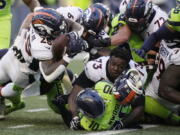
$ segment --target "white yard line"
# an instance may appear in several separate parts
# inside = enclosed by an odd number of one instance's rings
[[[31,109],[25,111],[27,112],[35,112],[48,111],[50,109],[46,108],[37,108],[35,109]]]
[[[24,125],[19,125],[7,127],[9,129],[15,129],[22,128],[31,127],[35,125],[26,124]]]
[[[137,131],[138,130],[142,130],[140,129],[121,129],[123,130],[118,130],[114,131],[116,130],[112,131],[108,131],[94,132],[83,134],[80,135],[112,135],[124,133],[129,132]],[[157,127],[160,125],[143,125],[143,129],[151,128],[153,127]]]

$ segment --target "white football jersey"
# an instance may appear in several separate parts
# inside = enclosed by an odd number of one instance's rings
[[[167,13],[157,6],[158,5],[153,4],[153,8],[155,11],[155,15],[147,28],[140,34],[141,36],[144,40],[151,34],[159,29],[162,24],[166,21],[168,17]],[[127,4],[131,1],[129,0],[122,0],[122,2],[120,4],[119,8],[120,14],[124,14],[126,10]]]
[[[82,14],[83,10],[81,8],[72,6],[69,6],[65,7],[60,7],[56,9],[57,12],[61,14],[66,18],[68,18],[76,22],[77,22],[79,18]]]
[[[146,67],[141,65],[140,65],[134,61],[132,60],[130,60],[129,65],[131,69],[135,69],[139,72],[142,83],[143,84],[145,84],[147,78],[147,74]]]
[[[25,61],[25,63],[22,63],[20,62],[22,72],[29,72],[28,66],[32,63],[33,58],[37,59],[38,60],[48,60],[53,58],[53,56],[51,50],[52,49],[51,42],[49,42],[44,38],[41,37],[36,33],[35,32],[32,26],[31,26],[29,31],[26,29],[22,30],[21,35],[17,37],[13,45],[14,46],[18,46],[16,47],[20,50]]]
[[[85,68],[85,72],[87,77],[94,82],[96,82],[100,80],[106,80],[110,82],[110,81],[107,76],[106,71],[106,67],[108,59],[109,61],[109,56],[105,56],[101,57],[95,60],[90,61],[86,64]]]
[[[27,33],[27,29],[26,31],[25,29],[23,33],[22,31],[21,38],[18,44],[14,44],[15,46],[19,46],[18,47],[21,51],[24,58],[26,62],[31,62],[32,59],[35,58],[39,60],[45,60],[52,59],[53,56],[51,50],[52,49],[51,42],[49,42],[44,38],[40,37],[34,30],[32,26],[31,26],[29,31]]]
[[[141,33],[141,37],[145,40],[150,35],[154,32],[156,32],[160,27],[167,19],[168,17],[167,13],[158,7],[159,6],[153,5],[153,8],[155,11],[156,12],[154,17],[153,19],[147,28]]]
[[[91,81],[96,82],[100,80],[105,80],[110,82],[110,81],[107,76],[106,65],[107,67],[107,61],[108,61],[110,57],[108,56],[104,56],[102,57],[101,57],[95,60],[91,61],[88,62],[85,67],[85,73],[86,75]],[[134,69],[138,70],[141,76],[142,83],[144,84],[147,77],[147,73],[145,67],[141,66],[132,60],[129,62],[130,68],[134,68]]]
[[[45,38],[40,37],[34,30],[31,26],[30,33],[30,42],[31,48],[30,46],[30,51],[32,55],[32,57],[33,57],[39,60],[48,60],[53,58],[52,51],[51,52],[52,48],[52,43]]]
[[[171,65],[173,64],[176,65],[180,65],[180,48],[176,48],[172,49],[168,48],[164,41],[161,41],[160,45],[159,54],[159,60],[157,69],[153,76],[153,79],[149,85],[148,84],[147,91],[149,92],[147,92],[149,95],[151,90],[151,93],[158,95],[158,89],[161,76],[166,69]]]

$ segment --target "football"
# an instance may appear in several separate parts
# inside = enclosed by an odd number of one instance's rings
[[[65,35],[65,34],[63,35],[58,36],[53,42],[52,47],[53,60],[54,59],[56,61],[58,61],[62,59],[62,57],[64,54],[66,50],[66,48],[69,42],[69,40],[68,36]]]

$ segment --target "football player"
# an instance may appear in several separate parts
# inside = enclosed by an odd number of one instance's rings
[[[99,3],[94,3],[96,4],[93,4],[83,11],[83,10],[77,7],[60,7],[57,9],[56,10],[66,18],[68,18],[79,23],[84,27],[84,31],[82,35],[82,38],[87,41],[90,46],[88,52],[90,52],[90,59],[100,56],[98,53],[100,53],[104,51],[100,51],[98,52],[97,50],[101,49],[97,47],[105,47],[109,45],[107,44],[110,44],[109,40],[106,41],[106,39],[110,39],[109,38],[108,34],[104,30],[110,20],[111,13],[110,12],[109,8],[103,4]],[[98,42],[95,42],[96,41]]]
[[[112,83],[105,81],[101,81],[97,82],[93,88],[86,88],[79,92],[76,98],[76,102],[78,109],[78,115],[71,120],[70,127],[72,129],[84,129],[89,131],[104,130],[118,130],[124,128],[139,127],[141,126],[137,126],[137,122],[143,114],[144,110],[144,97],[142,87],[142,82],[140,81],[140,77],[138,71],[133,69],[134,70],[130,69],[123,75],[119,76],[115,82],[114,87]]]
[[[174,121],[180,121],[179,116],[172,115],[172,108],[169,106],[173,106],[173,105],[166,101],[169,101],[173,103],[178,104],[180,103],[179,96],[179,92],[178,88],[179,82],[179,52],[179,48],[180,40],[179,42],[180,34],[180,27],[178,24],[180,20],[179,19],[180,14],[179,9],[180,7],[178,3],[177,7],[172,9],[170,13],[169,17],[166,23],[163,24],[160,28],[160,29],[153,33],[145,42],[141,49],[137,50],[136,53],[142,57],[145,57],[146,52],[154,47],[157,42],[160,42],[159,57],[158,67],[154,75],[152,80],[148,86],[147,88],[146,95],[150,97],[153,97],[152,102],[155,98],[156,99],[160,100],[164,105],[170,109],[170,110],[165,109],[167,108],[161,109],[162,111],[163,110],[161,114],[158,115],[163,118],[168,119],[171,114]],[[154,108],[158,108],[160,111],[160,107],[154,104]],[[152,113],[153,113],[150,108],[148,110]],[[177,111],[176,108],[175,111]]]
[[[159,30],[152,34],[145,42],[141,49],[140,49],[136,52],[142,57],[144,57],[146,52],[152,48],[158,42],[160,42],[159,57],[158,67],[154,75],[152,80],[148,86],[147,88],[146,95],[147,95],[156,99],[160,100],[165,105],[169,105],[165,107],[167,107],[171,109],[173,108],[169,107],[174,105],[167,102],[168,101],[176,104],[180,104],[180,98],[179,100],[180,93],[178,89],[179,83],[179,74],[180,76],[179,67],[179,62],[180,62],[179,58],[180,52],[179,54],[180,48],[179,49],[180,41],[180,24],[179,26],[180,19],[179,21],[180,14],[179,9],[180,7],[178,3],[177,7],[172,9],[168,18],[167,22],[162,25]],[[162,114],[163,117],[166,118],[173,112],[169,111],[165,111]],[[176,121],[180,121],[179,117],[173,117]]]
[[[150,0],[146,1],[147,0],[123,0],[120,5],[120,9],[122,8],[124,11],[119,10],[121,15],[120,15],[118,19],[118,23],[115,27],[117,28],[115,28],[117,32],[111,36],[108,42],[110,41],[110,45],[121,45],[122,43],[127,42],[131,39],[134,39],[130,42],[130,46],[132,53],[133,59],[138,62],[140,62],[144,61],[144,60],[137,56],[132,50],[138,49],[141,47],[142,41],[146,39],[149,35],[157,30],[167,19],[168,15],[157,6],[153,4]],[[151,59],[152,58],[156,57],[154,55],[150,55]],[[137,42],[137,38],[139,42],[138,44]]]
[[[5,115],[13,111],[24,107],[26,105],[20,99],[20,95],[22,91],[26,86],[35,81],[34,76],[40,73],[40,71],[44,78],[47,82],[51,82],[64,72],[65,68],[73,57],[79,52],[87,47],[87,43],[78,36],[78,32],[80,35],[82,28],[79,24],[66,19],[62,15],[58,14],[55,10],[43,8],[27,16],[21,28],[20,32],[15,41],[13,45],[3,57],[0,62],[0,67],[2,70],[0,77],[0,81],[2,86],[1,91],[1,96],[7,98],[12,102],[12,106],[5,109]],[[68,33],[72,30],[77,31],[75,32]],[[12,82],[14,83],[7,83]]]
[[[77,107],[75,103],[76,97],[79,91],[80,91],[85,88],[90,88],[94,86],[97,81],[103,80],[110,81],[108,82],[114,83],[115,80],[121,73],[129,68],[134,68],[138,70],[141,76],[141,79],[144,85],[144,83],[147,77],[146,69],[138,64],[132,60],[130,60],[130,55],[127,50],[118,47],[114,49],[113,49],[110,55],[111,56],[104,56],[92,61],[89,61],[86,65],[83,72],[82,72],[76,80],[74,84],[72,92],[71,91],[70,96],[68,102],[69,106],[73,116],[74,118],[77,114]]]

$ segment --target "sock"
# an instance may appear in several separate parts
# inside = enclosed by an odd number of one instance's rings
[[[8,83],[8,84],[4,86],[1,90],[1,92],[2,96],[8,99],[12,102],[12,105],[16,105],[20,103],[21,101],[21,93],[23,89],[24,88],[22,88],[18,86],[14,85],[14,83]]]
[[[180,116],[179,116],[175,114],[164,106],[162,104],[158,103],[158,102],[157,100],[152,98],[153,97],[147,96],[145,98],[145,112],[146,112],[153,115],[157,116],[164,119],[171,119],[173,121],[180,121]]]
[[[14,84],[12,83],[8,83],[8,84],[3,87],[2,87],[1,91],[1,95],[4,97],[11,97],[16,95],[17,93],[17,91],[14,91],[13,88]]]
[[[11,97],[6,98],[11,101],[13,106],[15,106],[19,104],[20,102],[21,104],[21,95],[19,94],[15,95],[17,96]]]

